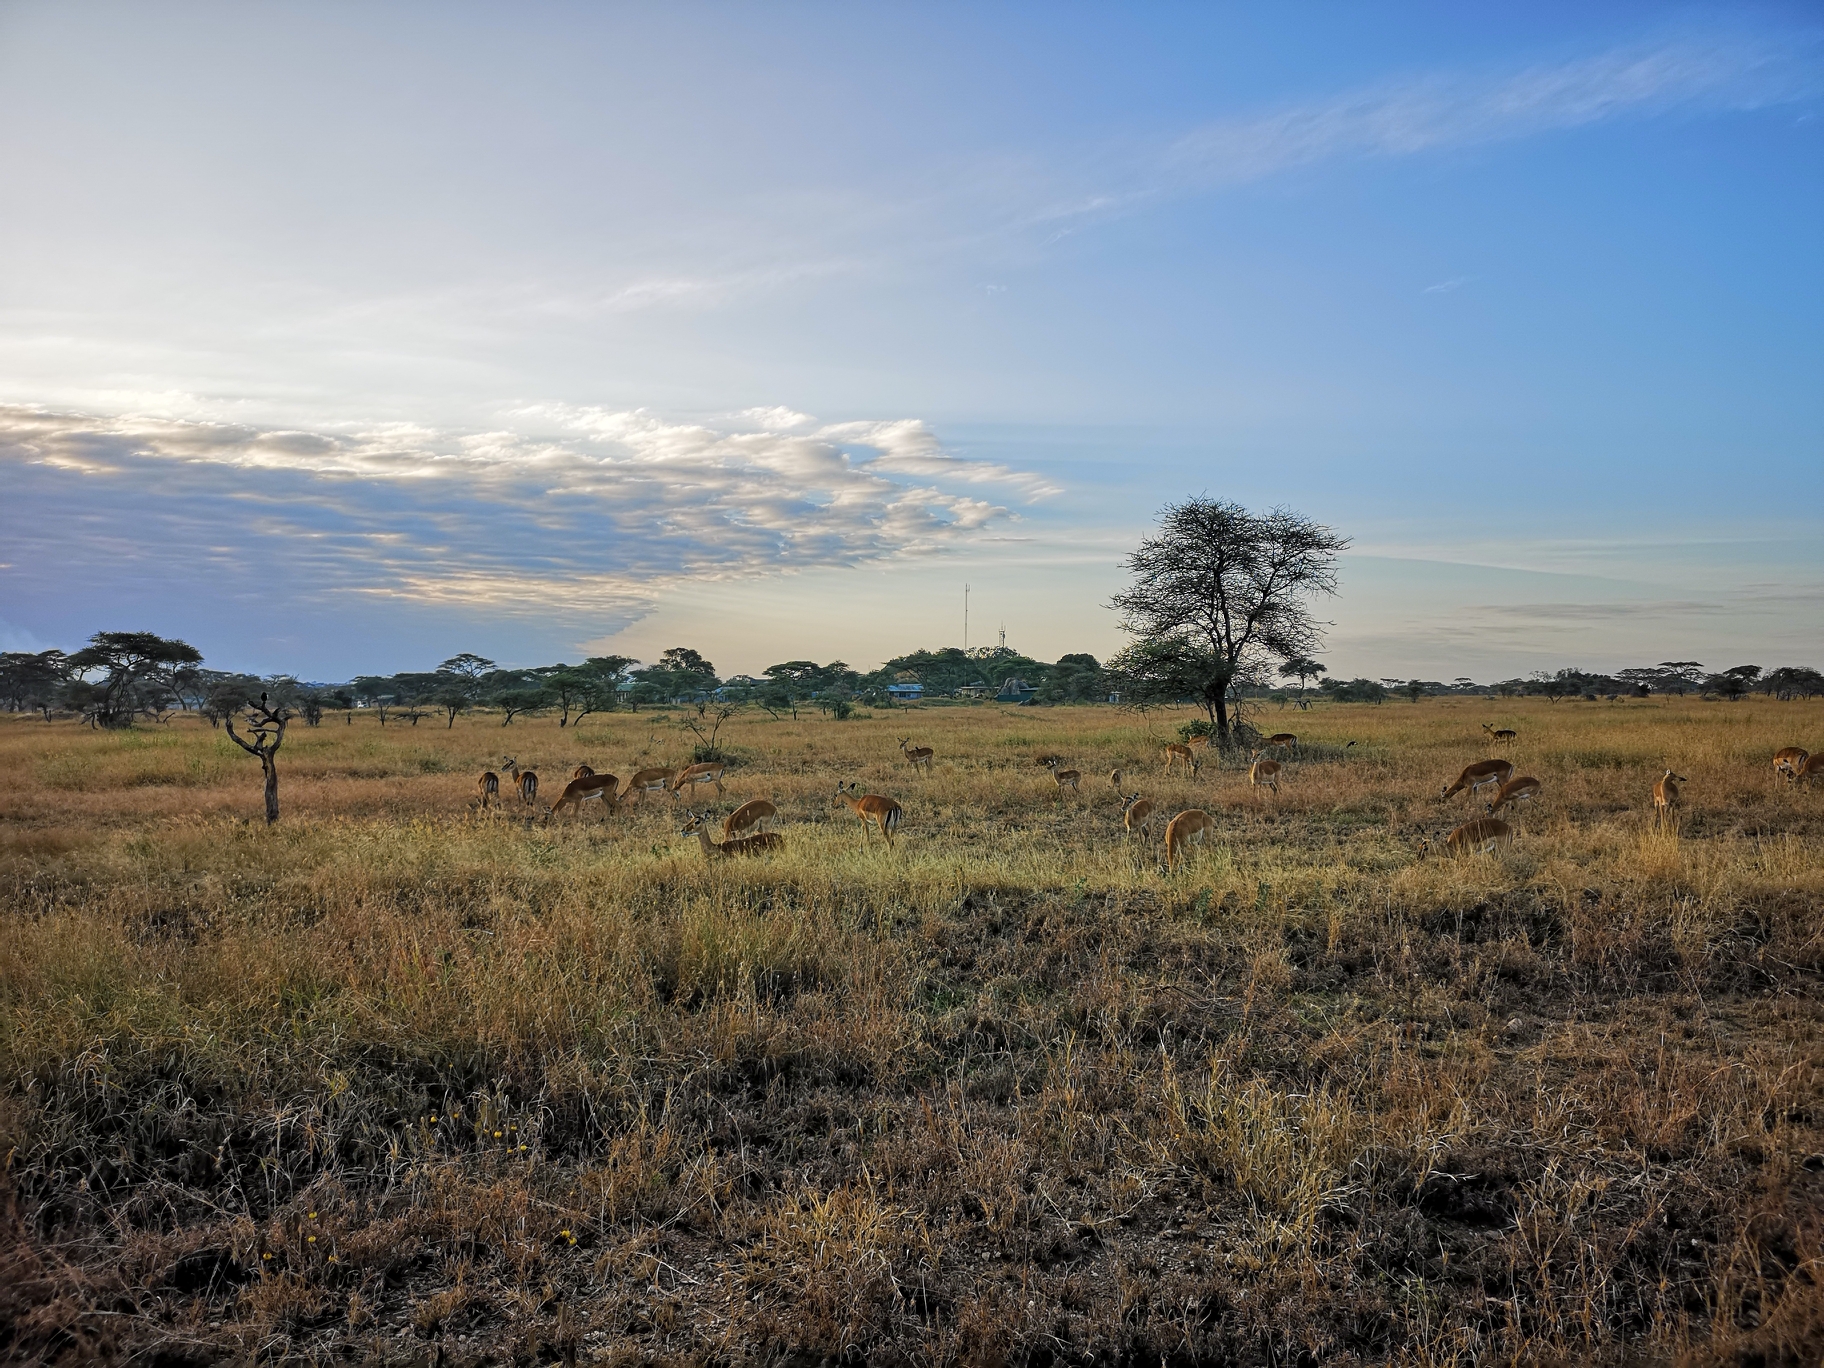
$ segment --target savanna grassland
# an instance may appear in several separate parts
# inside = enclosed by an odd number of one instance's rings
[[[722,734],[735,763],[716,815],[755,795],[779,804],[782,853],[710,866],[666,799],[549,822],[471,808],[476,775],[508,753],[541,773],[548,802],[578,761],[617,773],[687,758],[691,737],[651,714],[515,722],[293,725],[280,754],[282,822],[260,823],[259,767],[194,718],[116,735],[16,719],[0,726],[0,1155],[0,1347],[20,1361],[210,1362],[1136,1364],[1816,1363],[1824,1346],[1824,911],[1824,786],[1794,790],[1768,764],[1780,745],[1824,746],[1824,704],[1447,700],[1265,713],[1308,743],[1276,794],[1251,791],[1237,762],[1163,776],[1158,751],[1188,714],[944,706],[837,721],[738,716]],[[1483,721],[1517,727],[1516,765],[1545,781],[1512,850],[1456,860],[1415,850],[1483,807],[1438,789],[1485,750]],[[1206,807],[1217,829],[1185,871],[1162,873],[1159,844],[1124,840],[1110,769],[1164,808]],[[905,805],[892,851],[830,798],[847,778]],[[1668,765],[1689,778],[1678,832],[1654,831],[1649,788]],[[1035,758],[1053,753],[1085,775],[1062,801]],[[936,748],[935,774],[915,777],[895,747],[901,735]]]

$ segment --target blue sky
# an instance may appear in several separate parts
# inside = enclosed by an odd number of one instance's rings
[[[1195,493],[1298,508],[1353,537],[1326,658],[1342,674],[1490,678],[1566,664],[1605,669],[1666,659],[1824,665],[1824,18],[1814,6],[518,6],[9,6],[0,18],[0,647],[70,646],[102,627],[181,634],[218,664],[322,678],[425,666],[462,649],[521,664],[692,643],[728,672],[806,656],[869,665],[899,650],[959,642],[965,581],[976,643],[998,628],[1032,654],[1114,650],[1119,561],[1163,502]]]

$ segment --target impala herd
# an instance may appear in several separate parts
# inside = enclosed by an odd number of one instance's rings
[[[1540,778],[1518,774],[1509,759],[1488,758],[1467,765],[1452,783],[1440,787],[1439,802],[1466,791],[1473,801],[1485,788],[1494,790],[1484,815],[1463,823],[1443,837],[1444,848],[1453,855],[1486,853],[1515,842],[1516,829],[1495,814],[1538,798],[1545,788]],[[548,821],[570,808],[580,817],[583,803],[599,800],[608,814],[656,793],[678,794],[707,784],[723,795],[726,764],[708,761],[677,768],[641,767],[623,784],[615,775],[598,773],[586,764],[577,766],[558,799],[544,810]],[[774,852],[784,847],[784,836],[764,829],[779,813],[773,801],[757,797],[740,804],[723,821],[720,842],[710,836],[707,816],[686,808],[687,823],[679,834],[696,836],[707,860]],[[849,808],[861,823],[865,846],[876,832],[892,848],[904,811],[893,798],[863,792],[858,783],[837,783],[832,806]],[[1202,808],[1179,811],[1164,826],[1164,859],[1167,872],[1188,861],[1189,849],[1215,829],[1215,819]],[[1300,754],[1298,736],[1281,732],[1266,738],[1252,753],[1247,775],[1250,788],[1277,790],[1285,766],[1267,752]],[[1122,795],[1126,774],[1118,767],[1108,777],[1122,804],[1122,824],[1126,839],[1152,840],[1156,804],[1138,791]],[[1773,755],[1774,772],[1795,785],[1824,773],[1824,755],[1789,746]],[[1655,826],[1674,830],[1685,777],[1668,768],[1652,787]],[[1208,738],[1165,744],[1161,753],[1165,776],[1180,766],[1199,776]],[[536,809],[540,780],[511,757],[502,757],[507,785],[523,805]],[[1081,772],[1064,768],[1062,758],[1051,754],[1035,762],[1051,775],[1057,802],[1080,792]],[[900,737],[898,747],[915,774],[931,775],[935,751]],[[485,809],[502,801],[503,774],[489,769],[479,778],[477,806]],[[1483,729],[1493,743],[1512,744],[1518,734],[1485,723]],[[1429,853],[1431,841],[1420,839],[1419,854]]]

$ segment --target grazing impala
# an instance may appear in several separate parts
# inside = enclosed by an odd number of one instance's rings
[[[1187,845],[1194,840],[1202,843],[1208,832],[1214,830],[1214,821],[1207,812],[1199,809],[1192,809],[1178,813],[1168,824],[1165,831],[1166,863],[1168,874],[1179,860],[1188,860]]]
[[[1772,762],[1775,772],[1791,779],[1799,768],[1804,765],[1810,755],[1806,749],[1794,746],[1784,748],[1775,753]]]
[[[688,766],[678,771],[670,788],[674,796],[687,785],[713,784],[719,796],[725,792],[722,781],[726,766],[721,762],[706,762]]]
[[[665,791],[670,785],[676,771],[670,768],[650,767],[641,769],[630,778],[625,789],[621,794],[620,801],[625,802],[630,795]]]
[[[1257,788],[1264,785],[1270,787],[1277,793],[1278,776],[1283,766],[1277,761],[1263,758],[1264,751],[1256,750],[1253,754],[1248,778],[1251,785]]]
[[[1450,832],[1445,839],[1446,848],[1454,856],[1472,853],[1489,853],[1502,843],[1513,845],[1515,830],[1507,823],[1491,817],[1484,817],[1467,822]],[[1426,839],[1420,843],[1419,853],[1422,857],[1430,852],[1430,842]]]
[[[1123,824],[1129,840],[1137,831],[1150,838],[1151,819],[1155,805],[1137,792],[1124,801]]]
[[[1166,771],[1169,773],[1173,766],[1180,761],[1190,768],[1194,774],[1200,771],[1201,761],[1191,746],[1179,743],[1168,743],[1163,749]]]
[[[577,766],[572,774],[572,779],[579,779],[591,776],[596,773],[591,766],[585,763]]]
[[[1509,744],[1517,740],[1517,731],[1507,728],[1497,729],[1491,724],[1485,723],[1481,726],[1494,744]]]
[[[929,775],[935,751],[929,747],[909,747],[909,738],[900,738],[899,747],[916,772],[921,765]]]
[[[521,771],[517,761],[509,757],[503,757],[503,767],[509,772],[513,785],[524,803],[531,804],[536,801],[538,785],[538,775],[531,771]]]
[[[491,802],[498,803],[499,799],[500,782],[498,774],[490,770],[483,773],[479,778],[477,787],[479,807],[486,809]]]
[[[776,816],[777,810],[775,805],[767,799],[752,799],[731,812],[724,822],[723,835],[725,841],[752,829],[761,829],[766,821]]]
[[[1287,748],[1296,752],[1298,748],[1298,738],[1295,734],[1285,733],[1279,733],[1264,739],[1263,749]]]
[[[1487,810],[1491,816],[1505,806],[1519,802],[1533,799],[1542,791],[1543,785],[1536,777],[1524,776],[1511,779],[1501,785]]]
[[[1805,782],[1824,773],[1824,752],[1810,755],[1793,769],[1790,776],[1792,783]]]
[[[603,804],[605,815],[614,812],[620,804],[615,790],[619,780],[613,774],[597,774],[593,772],[573,779],[568,783],[559,799],[549,809],[548,818],[553,818],[566,807],[574,809],[580,819],[583,803],[596,800]]]
[[[750,856],[779,849],[784,845],[783,837],[776,833],[764,833],[744,838],[714,842],[704,828],[704,817],[687,810],[689,821],[679,834],[697,836],[706,859],[713,861],[717,859]]]
[[[1676,809],[1680,801],[1679,784],[1690,781],[1669,769],[1655,783],[1652,790],[1655,809],[1656,825],[1663,827],[1670,826],[1676,818]]]
[[[859,783],[851,783],[846,788],[839,782],[836,792],[836,801],[849,807],[861,821],[864,833],[864,846],[868,840],[869,827],[873,827],[879,830],[889,845],[893,845],[892,834],[900,825],[902,814],[901,806],[895,800],[878,795],[861,795]]]
[[[1514,767],[1508,760],[1490,759],[1468,765],[1455,782],[1441,789],[1440,799],[1446,799],[1467,788],[1472,796],[1483,787],[1493,785],[1498,787],[1508,781],[1513,775]]]
[[[1060,768],[1060,761],[1053,757],[1044,762],[1054,780],[1059,801],[1061,801],[1064,789],[1068,787],[1074,793],[1079,792],[1080,772],[1074,769],[1066,770]]]

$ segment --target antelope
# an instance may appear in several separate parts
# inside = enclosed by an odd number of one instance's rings
[[[1488,811],[1491,816],[1503,806],[1536,797],[1542,790],[1543,786],[1540,780],[1529,775],[1509,780],[1500,786],[1493,801],[1489,804]]]
[[[776,833],[764,833],[740,839],[726,839],[722,842],[713,842],[703,825],[704,817],[687,810],[689,821],[679,834],[687,836],[693,834],[697,836],[706,859],[729,858],[754,855],[781,848],[784,844],[783,837]]]
[[[1809,754],[1806,759],[1791,771],[1790,778],[1794,784],[1805,781],[1824,773],[1824,753]]]
[[[1809,752],[1803,748],[1794,746],[1784,748],[1774,754],[1772,763],[1775,772],[1791,778],[1809,757]]]
[[[1150,836],[1151,819],[1155,804],[1143,798],[1138,791],[1124,801],[1123,824],[1129,840],[1137,832]]]
[[[1672,824],[1680,798],[1679,783],[1690,781],[1669,769],[1655,783],[1652,791],[1655,808],[1656,824],[1663,827]]]
[[[675,771],[668,768],[651,767],[641,769],[632,776],[620,796],[620,801],[624,802],[633,793],[663,792],[672,781]]]
[[[916,772],[921,765],[925,768],[926,774],[930,773],[934,752],[931,747],[908,747],[909,738],[900,738],[899,747]]]
[[[535,772],[521,770],[516,760],[508,757],[503,757],[502,765],[510,774],[515,788],[524,803],[531,804],[535,802],[538,788],[538,778]]]
[[[1517,731],[1508,728],[1496,729],[1492,724],[1484,723],[1482,728],[1493,743],[1502,744],[1508,744],[1514,742],[1517,738]]]
[[[572,779],[580,779],[589,777],[596,773],[590,765],[586,764],[579,764],[572,773]]]
[[[1165,846],[1167,873],[1171,872],[1176,862],[1182,859],[1188,861],[1187,844],[1193,840],[1202,842],[1207,832],[1214,830],[1214,821],[1207,812],[1199,809],[1191,809],[1178,813],[1168,824],[1165,831]]]
[[[580,819],[583,802],[601,801],[606,815],[618,809],[620,798],[616,795],[617,777],[611,774],[597,774],[593,772],[574,778],[567,784],[560,798],[547,811],[547,818],[552,819],[566,807],[573,808]]]
[[[1169,773],[1176,762],[1182,761],[1192,770],[1193,774],[1200,772],[1201,762],[1190,745],[1178,743],[1168,743],[1163,750],[1166,771]]]
[[[1492,784],[1498,787],[1513,776],[1514,767],[1510,761],[1495,759],[1488,759],[1467,766],[1455,782],[1441,789],[1440,799],[1447,799],[1456,793],[1467,789],[1472,796],[1481,788]]]
[[[1077,770],[1061,770],[1058,758],[1049,758],[1045,763],[1054,781],[1059,801],[1061,801],[1063,791],[1067,787],[1074,793],[1078,792],[1081,775]]]
[[[678,771],[671,785],[671,791],[674,796],[686,786],[709,783],[714,785],[719,796],[725,792],[722,782],[725,766],[723,762],[707,762],[688,766]]]
[[[723,837],[725,841],[751,828],[759,829],[765,821],[776,816],[777,810],[773,803],[765,799],[753,799],[743,804],[728,815],[723,824]]]
[[[860,795],[859,783],[851,783],[846,788],[839,782],[835,795],[836,801],[849,807],[861,821],[866,845],[870,826],[877,828],[891,847],[892,843],[892,832],[899,827],[903,811],[897,801],[878,795]]]
[[[477,785],[479,806],[484,809],[492,802],[498,803],[500,783],[498,774],[490,770],[481,775]]]
[[[1489,853],[1502,843],[1513,845],[1514,829],[1507,823],[1491,816],[1468,821],[1451,831],[1445,839],[1445,846],[1454,857],[1469,853]],[[1421,841],[1419,853],[1422,857],[1430,852],[1430,841]]]
[[[1288,733],[1279,733],[1264,739],[1263,748],[1289,748],[1296,752],[1299,747],[1298,736]]]
[[[1262,758],[1264,752],[1256,750],[1253,755],[1248,777],[1251,785],[1257,788],[1263,785],[1270,786],[1277,794],[1278,776],[1282,767],[1278,761]]]

